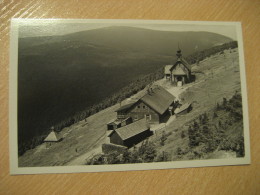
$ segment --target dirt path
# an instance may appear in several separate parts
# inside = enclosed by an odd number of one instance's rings
[[[97,154],[102,153],[102,150],[101,145],[103,144],[96,146],[95,148],[88,152],[82,155],[81,155],[73,160],[67,163],[66,165],[70,166],[75,165],[83,165],[87,162],[85,161],[90,158],[91,157],[92,157]]]

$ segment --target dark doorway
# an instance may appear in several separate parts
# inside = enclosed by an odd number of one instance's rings
[[[177,79],[177,81],[182,81],[182,76],[178,76]]]

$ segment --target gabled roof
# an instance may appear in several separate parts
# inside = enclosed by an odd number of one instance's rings
[[[175,75],[186,75],[188,73],[186,69],[183,67],[176,67],[176,68],[172,70],[172,74]]]
[[[187,62],[185,58],[181,57],[183,58],[181,59],[184,65],[190,70],[191,70],[191,65]]]
[[[171,69],[173,65],[166,65],[164,69],[164,73],[166,74],[170,74],[171,73],[170,69]]]
[[[189,108],[191,104],[190,103],[187,103],[183,104],[180,108],[176,108],[174,112],[176,114],[177,114]]]
[[[114,119],[107,123],[109,126],[109,124],[113,124],[117,125],[121,123],[121,120],[117,119]]]
[[[114,119],[107,123],[108,124],[112,124],[113,123],[117,125],[123,122],[128,120],[130,117],[128,117],[124,119]]]
[[[160,114],[163,114],[169,107],[174,101],[177,98],[163,88],[159,86],[156,86],[158,87],[152,89],[152,91],[151,91],[142,97],[141,100],[142,101],[153,109]]]
[[[155,87],[153,87],[151,91],[149,88],[150,92],[148,93],[146,92],[139,100],[133,103],[130,103],[120,107],[120,108],[116,110],[116,112],[126,110],[131,109],[133,105],[137,103],[138,101],[142,101],[143,102],[157,112],[157,113],[162,114],[165,112],[174,101],[177,98],[163,88],[159,86]]]
[[[183,64],[186,69],[190,71],[191,69],[190,64],[182,57],[180,58],[178,58],[178,59],[175,64],[174,64],[170,70],[171,71],[179,64]]]
[[[59,138],[59,137],[56,133],[55,131],[51,131],[49,135],[44,139],[44,142],[57,142],[62,138]]]
[[[139,120],[130,124],[117,129],[110,134],[109,137],[113,135],[115,132],[120,136],[122,140],[124,140],[128,139],[145,131],[149,129],[148,125],[147,124],[146,119],[142,119],[140,120]]]
[[[131,108],[132,105],[136,103],[137,102],[132,102],[134,103],[130,103],[122,106],[116,110],[114,111],[116,112],[126,110],[130,108]]]

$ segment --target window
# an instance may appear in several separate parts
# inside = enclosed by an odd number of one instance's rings
[[[140,105],[138,105],[138,108],[140,108]]]
[[[144,105],[143,108],[144,109],[147,107]]]
[[[151,115],[150,114],[146,114],[145,116],[146,120],[151,120]]]

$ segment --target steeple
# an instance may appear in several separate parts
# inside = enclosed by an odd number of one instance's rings
[[[179,46],[179,42],[178,44],[178,49],[176,55],[178,58],[178,60],[181,59],[182,55],[181,50]]]
[[[55,131],[54,130],[54,126],[53,126],[50,128],[51,132]]]

